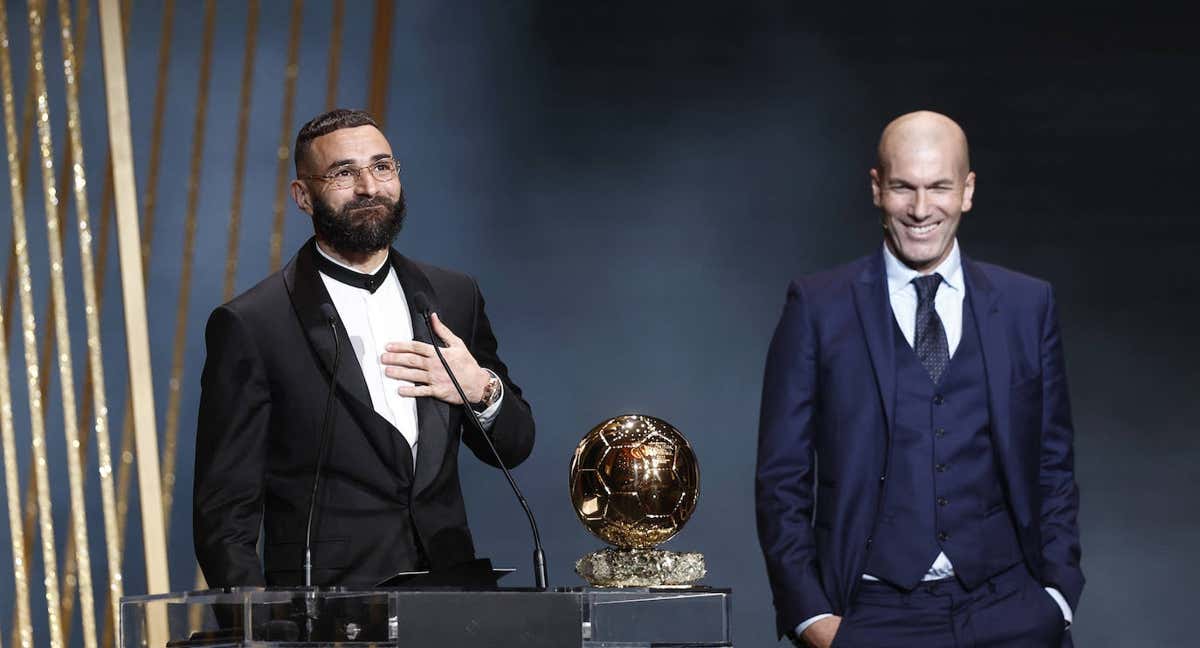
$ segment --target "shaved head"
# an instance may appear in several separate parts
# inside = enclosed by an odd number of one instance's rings
[[[897,155],[910,153],[915,150],[934,149],[952,157],[956,169],[962,176],[966,176],[970,169],[967,138],[962,128],[950,118],[942,114],[930,111],[916,111],[897,117],[885,127],[880,137],[877,151],[879,168],[885,171],[892,165]]]

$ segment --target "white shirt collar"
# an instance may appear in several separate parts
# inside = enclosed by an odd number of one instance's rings
[[[883,251],[886,275],[888,283],[889,294],[894,294],[907,288],[913,279],[921,274],[906,265],[895,256],[885,243]],[[941,274],[944,283],[954,290],[961,292],[965,291],[960,251],[957,239],[955,239],[951,253],[932,271]]]
[[[389,258],[385,256],[384,260],[372,269],[365,273],[362,271],[347,265],[325,252],[318,242],[315,247],[319,254],[328,260],[342,267],[360,274],[375,274],[382,268],[384,264],[388,263]]]

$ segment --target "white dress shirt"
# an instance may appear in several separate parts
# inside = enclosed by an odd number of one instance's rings
[[[963,307],[966,291],[959,247],[956,239],[950,254],[930,272],[940,274],[943,279],[934,297],[934,307],[943,325],[947,339],[949,354],[952,358],[962,338]],[[914,346],[918,294],[912,280],[922,274],[901,262],[885,244],[883,251],[889,298],[895,320],[909,345]],[[940,580],[954,576],[953,566],[945,552],[940,552],[923,577],[924,581]],[[1065,599],[1056,588],[1046,587],[1048,593],[1059,606],[1068,626],[1074,617]],[[823,614],[812,617],[796,627],[796,635],[800,634],[815,621],[830,615]],[[863,580],[879,580],[868,574],[863,574]]]
[[[400,395],[397,389],[414,383],[387,376],[381,358],[388,343],[413,340],[412,320],[408,305],[396,272],[392,269],[383,283],[374,293],[336,280],[323,273],[319,274],[331,298],[346,331],[365,382],[375,411],[394,426],[410,445],[415,466],[419,440],[419,431],[415,398]],[[477,417],[485,429],[491,428],[503,398],[502,392],[500,398]],[[348,269],[358,272],[324,252],[319,244],[315,248],[326,259]],[[385,259],[381,264],[367,274],[373,274],[389,261]]]

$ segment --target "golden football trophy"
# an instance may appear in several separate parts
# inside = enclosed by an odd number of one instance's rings
[[[699,493],[699,469],[692,446],[679,431],[667,422],[651,416],[628,414],[607,420],[589,431],[577,446],[570,470],[570,493],[575,512],[586,528],[602,540],[614,546],[593,552],[577,561],[576,572],[594,587],[686,587],[699,580],[707,573],[701,553],[665,551],[654,548],[677,534],[694,511]]]

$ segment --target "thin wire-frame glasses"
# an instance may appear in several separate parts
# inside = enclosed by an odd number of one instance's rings
[[[326,174],[303,176],[304,179],[320,180],[325,181],[332,189],[343,190],[354,187],[358,182],[364,169],[369,171],[374,179],[379,182],[388,182],[396,178],[399,173],[399,163],[393,158],[382,158],[363,166],[346,165],[338,167]]]

